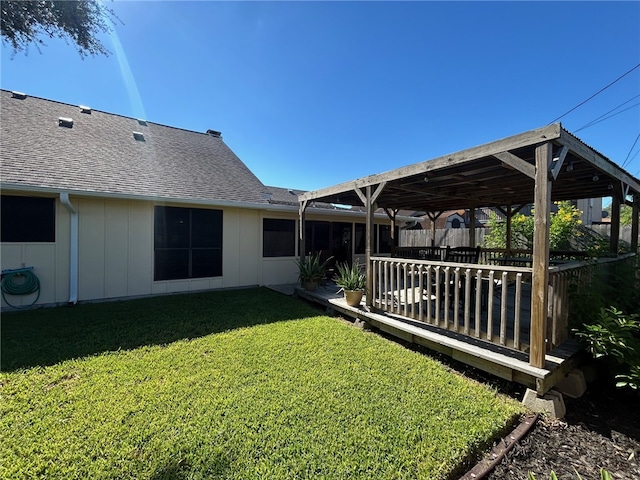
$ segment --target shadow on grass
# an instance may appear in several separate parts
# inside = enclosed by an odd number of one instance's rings
[[[132,349],[146,345],[160,345],[187,338],[194,338],[238,328],[289,320],[318,314],[317,310],[302,301],[288,297],[265,288],[248,289],[165,296],[142,299],[17,312],[9,312],[2,315],[0,365],[2,372],[37,366],[51,365],[64,360],[124,349]]]

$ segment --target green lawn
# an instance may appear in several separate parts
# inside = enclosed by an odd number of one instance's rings
[[[262,289],[176,296],[7,314],[2,316],[2,367],[0,417],[2,456],[0,478],[243,478],[448,478],[469,455],[473,455],[523,411],[523,406],[453,372],[435,360],[336,319],[323,316],[303,302]]]

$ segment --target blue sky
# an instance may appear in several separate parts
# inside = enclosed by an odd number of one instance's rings
[[[2,88],[195,131],[220,130],[226,142],[265,184],[311,190],[443,155],[548,124],[640,63],[640,2],[124,2],[108,3],[122,21],[104,41],[112,56],[80,58],[73,44],[46,39],[47,46],[15,54],[3,44],[0,82]],[[640,67],[561,120],[566,128],[620,165],[629,157],[625,168],[636,177],[640,174],[640,140],[632,147],[640,132],[640,72]],[[576,131],[618,106],[610,119]]]

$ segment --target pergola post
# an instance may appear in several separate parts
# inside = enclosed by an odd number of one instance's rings
[[[631,250],[637,254],[640,253],[638,250],[638,243],[640,215],[640,193],[635,193],[633,196],[632,214],[631,237]]]
[[[620,199],[615,193],[612,197],[611,212],[611,220],[610,243],[610,252],[617,255],[619,248],[620,224],[620,210],[621,204]]]
[[[300,203],[299,212],[299,233],[298,252],[301,263],[305,257],[305,214],[308,202],[306,200]]]
[[[374,213],[372,197],[372,188],[369,184],[366,188],[366,202],[365,206],[366,216],[366,246],[365,250],[366,274],[366,305],[371,308],[373,304],[372,290],[373,292],[373,280],[371,264],[371,258],[374,247]]]
[[[512,218],[513,214],[510,202],[507,207],[506,214],[506,257],[511,257],[512,243],[511,233],[512,229]]]
[[[431,247],[435,247],[436,225],[436,220],[440,217],[443,212],[441,211],[436,212],[427,212],[427,216],[431,221]]]
[[[391,210],[386,207],[384,210],[390,220],[390,226],[391,230],[390,234],[391,238],[391,251],[390,253],[393,258],[395,256],[396,246],[395,230],[396,224],[396,216],[400,209],[395,209]]]
[[[548,312],[549,294],[548,282],[549,240],[550,209],[551,203],[551,181],[549,175],[549,167],[552,160],[552,144],[548,142],[536,147],[535,154],[535,160],[534,221],[533,255],[532,266],[531,324],[530,331],[530,357],[529,361],[532,366],[539,368],[543,368],[545,364],[546,344],[546,328]]]
[[[469,227],[469,247],[476,247],[476,207],[475,202],[472,198],[472,200],[469,211],[470,212]]]

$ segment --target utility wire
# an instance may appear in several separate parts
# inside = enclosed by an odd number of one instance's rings
[[[602,92],[607,89],[632,72],[636,69],[640,67],[640,64],[638,64],[612,82],[607,85],[591,96],[566,112],[549,123],[549,125],[559,120],[578,108],[586,103]]]
[[[625,160],[621,166],[623,169],[630,159],[630,156],[636,144],[640,138],[640,133],[639,133],[634,142],[625,159]]]
[[[610,115],[597,121],[593,121],[587,125],[582,127],[579,129],[574,131],[574,133],[592,126],[602,122],[620,114],[632,108],[636,107],[640,105],[640,101],[639,103],[634,104],[620,111]]]
[[[604,118],[607,115],[613,112],[624,105],[637,98],[640,97],[640,94],[638,94],[605,113],[591,121],[579,128],[573,131],[575,133],[587,128],[599,122],[600,119],[604,120],[610,118],[615,115]],[[623,113],[621,112],[628,110],[626,109],[617,113]],[[639,105],[636,104],[632,106]]]

